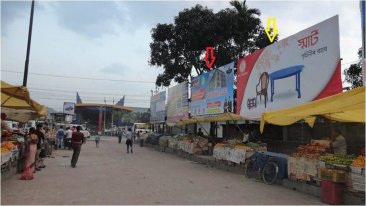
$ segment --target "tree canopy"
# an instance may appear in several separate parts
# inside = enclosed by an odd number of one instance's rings
[[[344,70],[345,80],[346,82],[350,83],[352,88],[356,88],[361,86],[363,85],[362,78],[362,60],[361,62],[362,56],[362,49],[360,48],[358,52],[359,62],[355,64],[352,64],[349,68]]]
[[[150,54],[149,65],[154,66],[163,67],[164,72],[158,75],[156,82],[156,86],[169,86],[172,80],[179,82],[185,81],[190,75],[193,67],[198,74],[204,73],[207,69],[204,60],[204,56],[206,47],[210,46],[214,47],[216,56],[215,67],[219,67],[228,63],[240,57],[251,53],[258,49],[263,48],[271,43],[267,37],[263,27],[259,18],[260,14],[260,10],[253,8],[248,8],[246,2],[230,1],[232,8],[227,8],[215,13],[210,9],[202,6],[198,4],[190,9],[185,9],[178,14],[174,19],[174,24],[158,24],[152,31],[152,43],[150,43]],[[277,35],[274,42],[278,39]]]

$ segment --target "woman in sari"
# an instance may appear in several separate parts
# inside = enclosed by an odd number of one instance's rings
[[[19,179],[26,180],[30,180],[34,178],[35,168],[35,160],[37,149],[37,144],[38,138],[36,134],[35,133],[35,128],[30,128],[29,133],[29,140],[27,144],[26,150],[26,154],[23,172],[21,178]]]

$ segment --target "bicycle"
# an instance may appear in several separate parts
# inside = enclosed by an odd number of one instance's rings
[[[250,178],[257,175],[258,176],[262,178],[263,182],[269,185],[273,184],[275,182],[278,175],[279,167],[277,163],[272,159],[272,157],[266,154],[255,151],[255,153],[246,161],[244,175],[248,178]]]

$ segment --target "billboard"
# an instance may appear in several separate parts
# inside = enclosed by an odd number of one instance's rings
[[[75,103],[71,102],[64,102],[63,108],[63,112],[67,114],[74,115],[75,113]]]
[[[186,81],[168,89],[168,93],[167,112],[167,122],[171,123],[175,123],[180,121],[183,117],[188,117],[189,106],[188,101],[188,82]]]
[[[192,116],[198,116],[216,114],[228,112],[233,112],[233,93],[234,71],[234,62],[223,66],[204,74],[192,79],[191,90],[191,99],[190,110]]]
[[[250,55],[238,60],[237,67],[237,113],[249,119],[260,119],[262,112],[285,108],[308,102],[342,92],[340,56],[340,50],[339,23],[338,16],[333,17],[315,25],[287,38],[273,44]]]
[[[166,97],[166,92],[164,91],[162,92],[161,92],[152,96],[150,100],[150,109],[151,111],[150,122],[163,122],[165,121],[166,111],[165,105]]]

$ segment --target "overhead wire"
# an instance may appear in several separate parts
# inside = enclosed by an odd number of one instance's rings
[[[30,74],[40,76],[54,77],[59,78],[77,79],[80,80],[88,80],[107,81],[116,81],[124,83],[138,83],[155,84],[155,82],[151,81],[132,80],[122,79],[117,79],[99,78],[88,77],[76,76],[71,76],[61,75],[51,74],[37,73],[31,72],[27,74]],[[15,73],[19,74],[23,74],[25,72],[19,71],[14,71],[1,69],[0,71],[2,72]]]

